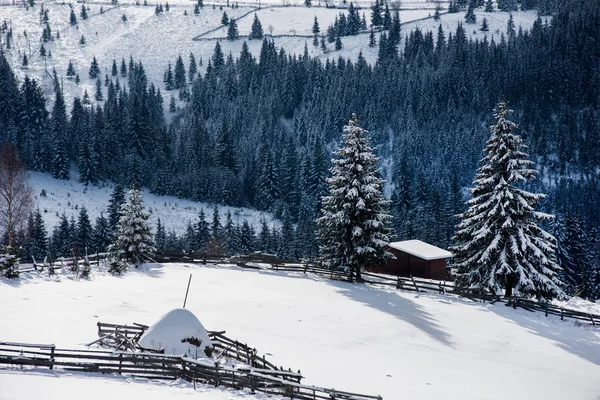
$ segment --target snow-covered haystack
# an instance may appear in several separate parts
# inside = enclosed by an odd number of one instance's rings
[[[188,310],[184,309],[174,309],[164,315],[143,334],[139,341],[139,345],[144,349],[163,350],[165,354],[185,355],[198,358],[210,356],[213,346],[206,330],[202,324],[194,314]]]

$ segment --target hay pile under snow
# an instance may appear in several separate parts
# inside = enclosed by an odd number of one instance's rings
[[[186,355],[190,357],[196,357],[197,353],[198,358],[207,357],[205,348],[209,347],[209,354],[212,349],[212,345],[207,332],[202,324],[193,313],[185,309],[174,309],[163,316],[144,333],[139,341],[139,345],[144,349],[163,350],[165,354]]]

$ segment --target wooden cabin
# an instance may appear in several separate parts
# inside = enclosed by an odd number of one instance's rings
[[[386,264],[380,266],[366,267],[367,271],[391,275],[408,277],[409,276],[439,280],[447,280],[446,259],[453,257],[452,253],[445,250],[419,240],[407,240],[409,241],[394,242],[389,244],[388,251],[395,255],[396,259],[389,260]]]

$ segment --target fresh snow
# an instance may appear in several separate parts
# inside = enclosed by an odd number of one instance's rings
[[[389,244],[389,246],[397,250],[405,252],[425,260],[431,260],[451,258],[453,256],[450,252],[419,240],[406,240],[408,241],[394,242]]]
[[[203,325],[191,311],[182,308],[178,308],[168,312],[152,325],[148,329],[142,336],[139,341],[140,346],[146,349],[164,350],[165,354],[184,355],[189,357],[200,358],[206,357],[204,351],[205,347],[211,347],[212,345],[207,332]],[[201,343],[198,347],[183,340],[193,338],[200,340]]]
[[[145,265],[141,270],[130,270],[122,278],[95,271],[91,281],[74,281],[63,276],[60,281],[26,275],[19,281],[0,280],[0,303],[4,312],[0,323],[0,340],[39,343],[53,343],[61,347],[80,348],[97,337],[96,321],[151,324],[165,313],[182,305],[189,274],[193,276],[186,308],[200,317],[208,330],[226,330],[228,336],[255,347],[277,365],[302,370],[303,383],[357,392],[382,395],[385,400],[474,399],[515,399],[542,400],[593,399],[600,390],[600,332],[598,328],[577,326],[574,322],[495,304],[480,303],[436,294],[406,292],[364,285],[332,281],[309,275],[264,271],[251,271],[229,266],[187,266],[183,264]],[[193,391],[188,385],[177,382],[171,384],[145,383],[127,378],[44,371],[10,370],[2,367],[0,371],[0,396],[5,399],[58,398],[69,400],[85,396],[91,400],[112,394],[114,398],[136,397],[167,398],[188,395]],[[235,399],[237,395],[230,391],[202,386],[200,390],[205,399]]]
[[[102,211],[106,217],[106,210],[114,185],[107,183],[96,186],[86,186],[76,181],[77,175],[73,170],[70,174],[75,177],[69,181],[54,179],[50,175],[34,172],[30,172],[30,185],[34,188],[35,204],[39,208],[44,220],[48,232],[52,232],[52,228],[58,225],[62,213],[66,214],[68,218],[73,217],[77,219],[80,207],[85,206],[91,221],[93,224]],[[185,232],[188,222],[195,223],[201,210],[204,210],[206,219],[210,222],[213,212],[213,204],[185,200],[170,196],[158,196],[143,189],[143,203],[146,209],[150,214],[150,223],[154,232],[159,217],[167,232],[174,230],[179,236]],[[271,227],[274,223],[279,227],[279,222],[274,220],[271,214],[254,210],[219,205],[218,207],[222,223],[224,223],[227,211],[231,212],[233,222],[240,223],[246,220],[257,229],[260,225],[261,219],[265,219]],[[44,189],[45,195],[41,194]]]

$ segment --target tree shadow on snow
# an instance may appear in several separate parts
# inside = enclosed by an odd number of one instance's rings
[[[520,326],[527,328],[530,332],[537,335],[554,341],[558,347],[564,350],[600,366],[600,327],[596,326],[582,325],[575,324],[575,320],[571,319],[560,320],[560,317],[551,315],[547,317],[541,312],[532,312],[520,309],[514,309],[497,303],[494,307],[489,307],[488,309]]]
[[[360,302],[378,310],[394,316],[401,320],[414,326],[432,338],[447,346],[453,347],[451,337],[431,314],[423,307],[409,299],[399,295],[395,292],[391,292],[364,284],[354,284],[342,282],[327,281],[332,285],[338,288],[340,293],[355,301]]]

